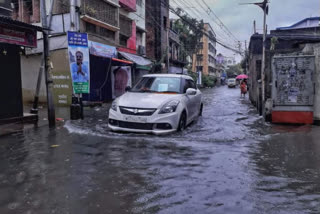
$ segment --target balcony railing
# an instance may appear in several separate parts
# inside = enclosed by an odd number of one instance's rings
[[[130,37],[132,36],[132,20],[129,19],[124,16],[120,16],[120,34],[121,34],[129,38]]]
[[[118,11],[118,7],[110,3],[107,3],[107,1],[99,0],[82,0],[81,9],[82,14],[90,17],[113,26],[117,27],[119,26]],[[116,0],[112,1],[114,4],[118,4]]]

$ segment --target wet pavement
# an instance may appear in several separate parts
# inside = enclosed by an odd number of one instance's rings
[[[86,109],[86,119],[82,121],[68,121],[58,123],[58,128],[50,130],[45,126],[34,127],[29,125],[22,132],[0,137],[0,214],[23,213],[29,214],[38,213],[78,214],[87,213],[103,214],[111,213],[225,213],[320,213],[320,128],[312,126],[283,126],[264,123],[247,99],[241,99],[239,89],[230,89],[224,87],[203,90],[205,106],[203,116],[187,128],[184,132],[163,136],[115,133],[110,132],[107,127],[106,106]]]

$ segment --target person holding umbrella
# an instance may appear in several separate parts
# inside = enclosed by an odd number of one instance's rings
[[[240,84],[240,92],[241,92],[240,94],[241,98],[243,94],[244,99],[247,92],[247,83],[246,79],[243,79]]]

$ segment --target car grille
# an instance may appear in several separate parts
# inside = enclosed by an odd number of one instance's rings
[[[123,114],[129,115],[142,116],[150,116],[157,110],[155,109],[139,108],[123,107],[120,106],[119,109],[120,107],[120,112]]]
[[[119,127],[124,128],[132,129],[145,130],[153,130],[153,124],[149,123],[138,123],[132,122],[118,121],[118,123]]]

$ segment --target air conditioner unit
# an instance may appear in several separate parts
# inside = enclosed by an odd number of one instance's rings
[[[138,47],[138,54],[141,55],[146,55],[146,51],[144,46],[140,45]]]

